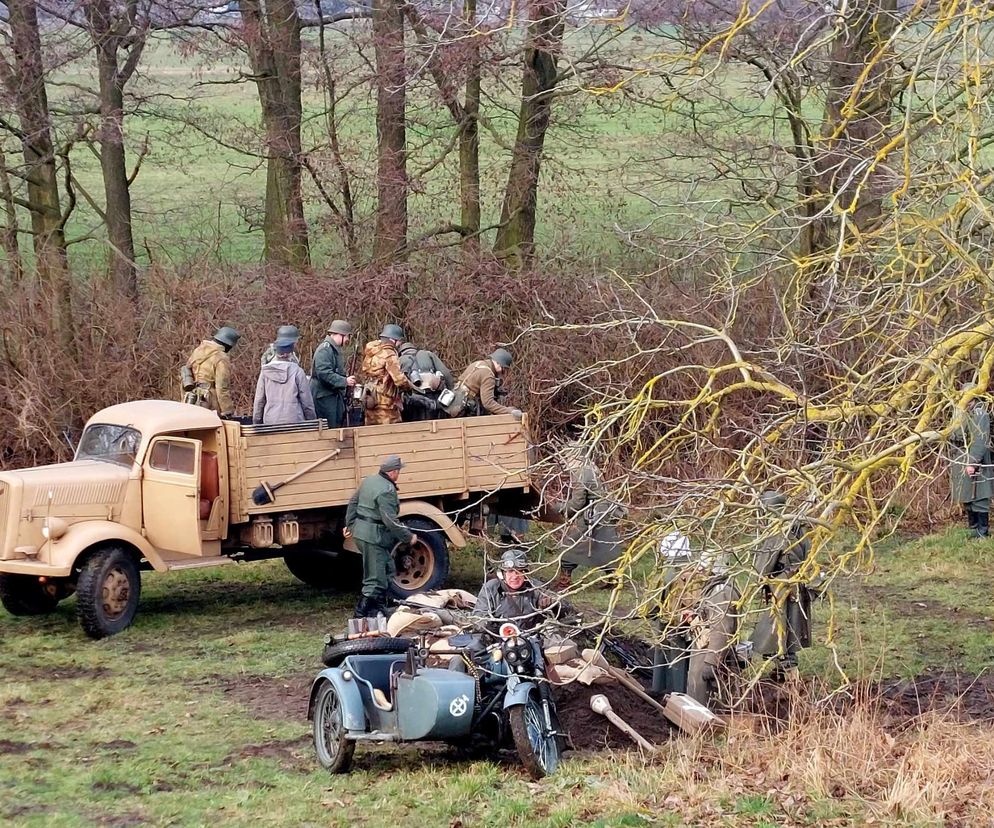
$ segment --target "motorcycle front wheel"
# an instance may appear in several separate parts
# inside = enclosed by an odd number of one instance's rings
[[[555,772],[560,760],[560,748],[557,736],[547,730],[542,703],[534,695],[529,697],[525,704],[513,707],[508,712],[513,741],[522,763],[531,777],[537,780]]]

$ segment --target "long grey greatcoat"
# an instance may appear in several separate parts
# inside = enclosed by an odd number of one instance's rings
[[[570,491],[569,497],[559,510],[566,518],[571,519],[571,524],[565,537],[566,547],[563,558],[568,563],[591,566],[605,566],[617,560],[622,548],[616,526],[620,510],[606,496],[606,491],[596,467],[586,460],[579,468],[571,472]]]
[[[347,368],[344,355],[339,347],[327,337],[315,351],[312,366],[311,389],[318,418],[326,419],[332,428],[338,428],[346,425],[347,399],[348,388],[347,381]]]
[[[755,566],[767,599],[767,609],[758,622],[752,638],[755,651],[766,657],[780,656],[791,666],[796,665],[796,655],[799,650],[811,646],[811,590],[803,584],[790,582],[810,552],[810,543],[804,536],[806,532],[804,524],[796,522],[764,540],[755,557]]]
[[[950,466],[950,488],[953,502],[965,505],[975,512],[989,512],[991,496],[994,491],[994,468],[992,464],[992,450],[990,434],[990,413],[985,404],[975,399],[968,404],[966,411],[962,413],[958,429],[953,434],[954,449]],[[972,476],[966,474],[967,465],[977,466],[977,473]]]
[[[315,407],[304,370],[296,363],[281,359],[276,359],[262,367],[257,383],[253,412],[253,422],[258,424],[273,425],[293,424],[315,419]]]

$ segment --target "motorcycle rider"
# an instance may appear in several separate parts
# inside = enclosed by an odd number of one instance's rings
[[[478,595],[473,615],[486,622],[512,622],[522,629],[529,629],[538,625],[549,611],[564,606],[555,597],[533,583],[526,575],[529,565],[525,551],[520,548],[511,548],[504,551],[497,566],[496,576],[485,582]]]

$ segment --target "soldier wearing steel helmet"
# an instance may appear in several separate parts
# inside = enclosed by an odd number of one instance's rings
[[[217,331],[211,340],[205,340],[192,352],[183,369],[184,381],[184,394],[181,401],[216,411],[222,416],[231,416],[234,412],[234,405],[231,395],[231,364],[229,354],[240,338],[239,332],[230,326],[224,326]]]
[[[512,355],[506,348],[498,348],[487,358],[473,362],[462,372],[456,384],[455,394],[459,410],[449,410],[451,416],[483,414],[511,414],[519,419],[523,416],[521,410],[501,404],[497,398],[498,380],[512,364]]]
[[[413,385],[400,366],[397,347],[406,339],[404,330],[397,324],[385,324],[378,339],[365,345],[361,369],[366,393],[366,425],[386,425],[402,422],[402,391],[415,389]]]
[[[472,615],[489,624],[510,621],[522,629],[527,629],[540,623],[545,612],[557,604],[556,598],[533,583],[527,576],[529,564],[525,551],[520,548],[510,548],[503,552],[498,563],[495,577],[486,581],[479,593]]]
[[[276,339],[267,346],[260,358],[260,368],[264,367],[276,358],[277,350],[277,341],[291,342],[295,347],[300,338],[299,329],[293,325],[280,325],[277,330]],[[295,349],[286,354],[285,347],[282,356],[285,361],[291,362],[299,365],[299,356]]]
[[[963,409],[958,407],[951,438],[957,450],[950,465],[950,488],[953,502],[960,504],[966,515],[970,539],[981,539],[990,536],[990,500],[994,492],[994,463],[990,430],[991,414],[985,397],[974,396]],[[961,390],[965,393],[977,388],[975,383],[966,383]]]
[[[348,394],[356,384],[356,378],[348,372],[344,351],[353,331],[352,325],[345,320],[335,319],[329,327],[327,335],[315,351],[312,363],[311,390],[318,418],[325,419],[333,429],[345,426],[348,407]]]

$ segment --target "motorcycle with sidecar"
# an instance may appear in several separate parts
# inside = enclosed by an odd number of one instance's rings
[[[541,636],[537,630],[524,632],[513,624],[501,624],[498,635],[483,629],[449,638],[446,650],[430,650],[411,639],[374,637],[348,640],[326,646],[323,660],[327,667],[313,681],[308,711],[312,721],[315,750],[320,764],[333,773],[348,772],[357,742],[444,742],[463,747],[497,747],[513,744],[526,770],[536,780],[556,771],[564,743],[545,670]],[[436,660],[441,656],[450,658],[448,666],[429,666],[429,659]]]

